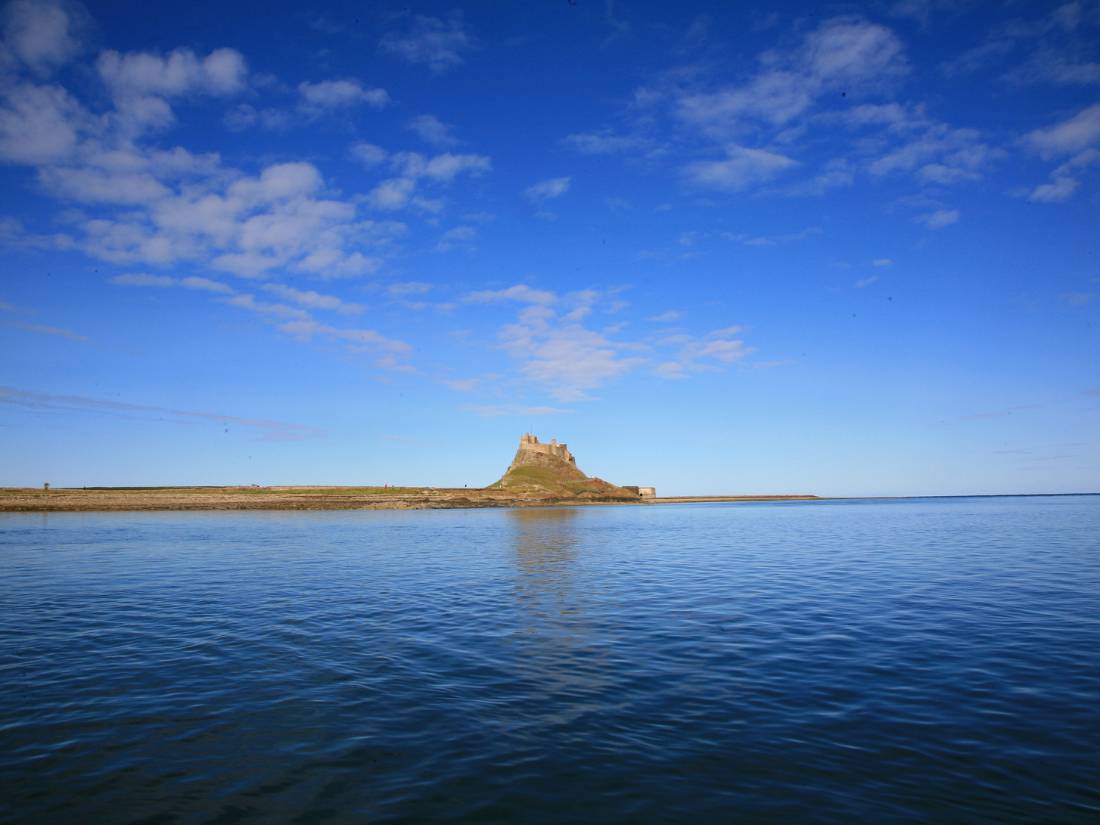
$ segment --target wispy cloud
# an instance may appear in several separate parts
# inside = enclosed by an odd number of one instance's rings
[[[661,361],[654,369],[654,374],[661,378],[673,380],[684,379],[695,373],[713,370],[739,362],[755,350],[747,346],[741,337],[744,331],[740,325],[713,330],[704,336],[696,336],[683,333],[669,337],[660,342],[674,351],[673,357]]]
[[[410,281],[406,282],[399,282],[391,284],[386,287],[387,294],[391,297],[408,297],[414,295],[421,295],[431,291],[432,285],[425,282]]]
[[[445,231],[437,243],[436,247],[439,252],[446,252],[456,248],[463,248],[468,250],[473,248],[473,243],[478,234],[478,228],[471,226],[458,226]]]
[[[1100,104],[1094,104],[1083,109],[1067,119],[1053,125],[1031,131],[1024,138],[1026,144],[1043,157],[1047,159],[1079,152],[1100,141]]]
[[[734,192],[771,180],[782,172],[798,165],[796,160],[776,152],[730,144],[725,149],[726,156],[724,160],[701,161],[692,162],[683,167],[683,172],[687,180],[696,185],[705,188]]]
[[[858,280],[852,285],[858,289],[863,289],[877,282],[879,279],[879,275],[872,275]]]
[[[368,351],[378,354],[375,364],[385,369],[412,372],[416,370],[402,359],[412,351],[412,346],[403,341],[389,337],[373,329],[353,328],[339,328],[308,318],[285,321],[279,325],[280,331],[304,341],[318,337],[327,338],[347,344],[354,350]]]
[[[162,275],[155,275],[144,273],[128,273],[110,277],[110,283],[123,286],[165,288],[175,287],[221,294],[232,294],[236,291],[225,283],[202,277],[193,276],[187,277],[177,277]]]
[[[446,19],[422,15],[414,15],[403,20],[400,30],[391,31],[382,38],[380,45],[383,52],[412,64],[426,66],[433,74],[440,74],[463,64],[466,54],[476,47],[476,41],[460,12],[454,12]]]
[[[1092,302],[1095,297],[1093,293],[1081,292],[1071,292],[1063,295],[1062,297],[1065,302],[1070,305],[1079,307],[1084,306]]]
[[[928,228],[934,230],[940,229],[957,223],[960,219],[960,211],[952,209],[938,209],[918,216],[916,220],[924,225]]]
[[[983,41],[943,65],[943,73],[950,78],[987,71],[997,72],[1001,81],[1014,86],[1041,84],[1053,84],[1063,86],[1083,86],[1100,84],[1100,62],[1096,61],[1093,47],[1100,24],[1095,4],[1068,2],[1057,4],[1041,4],[1019,7],[1018,12],[1039,12],[1039,16],[1010,18],[994,25]]]
[[[796,232],[767,235],[756,235],[745,233],[723,232],[722,237],[746,246],[761,247],[770,247],[799,242],[823,234],[823,230],[819,227],[813,226]]]
[[[29,332],[68,339],[76,342],[85,343],[89,341],[89,337],[75,332],[68,329],[55,326],[18,321],[3,321],[5,325],[13,327]]]
[[[441,201],[418,194],[421,184],[438,187],[448,185],[461,175],[478,176],[488,172],[492,169],[491,159],[485,155],[444,153],[429,157],[413,152],[400,152],[385,157],[396,176],[382,181],[366,194],[366,202],[375,209],[387,211],[398,210],[411,206],[427,212],[439,212],[442,205]],[[366,144],[358,144],[354,151],[359,156],[372,154],[377,147],[365,148]]]
[[[309,112],[318,113],[329,110],[342,109],[363,105],[378,109],[386,106],[391,102],[389,94],[383,88],[365,88],[360,81],[352,78],[321,81],[317,83],[301,82],[298,87],[302,107]]]
[[[683,313],[677,310],[669,310],[649,317],[646,320],[657,323],[672,323],[682,319]]]
[[[505,405],[466,405],[460,409],[482,417],[517,417],[568,414],[571,410],[548,406]]]
[[[301,290],[281,284],[265,284],[262,288],[266,291],[307,309],[328,310],[344,314],[361,314],[365,308],[360,304],[345,301],[336,296],[323,294],[310,290]]]
[[[806,36],[800,47],[788,52],[771,52],[759,72],[746,82],[722,87],[715,90],[679,95],[676,100],[677,114],[682,120],[715,137],[727,140],[761,124],[772,127],[782,126],[807,112],[822,97],[837,90],[859,89],[866,93],[882,89],[907,72],[908,67],[900,40],[886,27],[859,19],[843,17],[827,20]]]
[[[555,199],[565,194],[571,187],[571,177],[565,176],[539,181],[525,190],[525,194],[528,199],[537,203]]]
[[[520,373],[524,378],[541,387],[559,401],[576,401],[590,398],[589,393],[631,370],[643,361],[617,342],[599,332],[582,326],[580,322],[568,320],[542,304],[523,309],[514,323],[505,326],[500,335],[503,348],[521,362]]]
[[[468,293],[464,299],[467,303],[488,303],[506,301],[545,305],[553,303],[558,299],[553,292],[535,289],[523,284],[518,284],[507,288],[496,290],[484,290]]]
[[[1069,199],[1079,187],[1079,181],[1073,178],[1067,177],[1056,177],[1048,183],[1040,184],[1034,187],[1027,198],[1032,201],[1047,203],[1059,202]]]
[[[652,140],[638,135],[624,134],[618,134],[608,129],[595,131],[575,133],[568,135],[561,141],[583,155],[606,155],[639,152],[653,152],[656,147]]]
[[[430,114],[423,114],[413,118],[407,123],[407,127],[425,142],[435,146],[445,147],[455,145],[458,141],[453,134],[453,127],[443,122],[435,116]]]
[[[179,422],[191,420],[206,420],[220,425],[240,427],[255,431],[263,441],[296,441],[321,435],[322,431],[312,427],[277,421],[130,403],[84,396],[43,393],[2,386],[0,390],[0,404],[34,410],[50,410],[80,412],[93,412],[122,415],[142,415],[159,420],[165,418]]]
[[[3,24],[6,44],[15,56],[39,76],[43,76],[77,56],[83,50],[85,35],[92,22],[83,7],[75,3],[16,0],[3,9]]]
[[[290,318],[309,322],[310,316],[305,310],[284,304],[260,301],[251,293],[241,293],[229,298],[221,299],[227,304],[263,315],[274,316],[278,318]]]

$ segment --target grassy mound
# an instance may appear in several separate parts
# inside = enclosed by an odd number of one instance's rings
[[[536,498],[558,498],[596,500],[636,500],[637,496],[631,492],[597,478],[589,478],[573,464],[546,456],[538,456],[533,460],[514,463],[500,480],[491,485],[487,489],[500,489],[520,495]]]

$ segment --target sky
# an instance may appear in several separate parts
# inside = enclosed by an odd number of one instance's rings
[[[886,1],[858,4],[553,1],[521,3],[183,3],[14,1],[0,13],[0,485],[324,484],[487,485],[503,473],[524,431],[566,442],[586,473],[671,494],[799,493],[838,495],[1100,492],[1100,3]]]

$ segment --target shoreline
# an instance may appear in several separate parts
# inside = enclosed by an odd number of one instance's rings
[[[629,505],[724,502],[823,501],[828,499],[804,494],[784,495],[682,496],[650,498],[526,496],[482,488],[385,488],[373,487],[279,486],[273,487],[144,487],[53,488],[48,491],[36,488],[0,488],[0,512],[97,512],[178,511],[299,511],[449,509],[478,509],[492,507],[541,507],[620,504]]]

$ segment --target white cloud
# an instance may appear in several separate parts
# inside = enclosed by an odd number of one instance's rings
[[[871,174],[877,176],[900,173],[914,173],[924,182],[946,185],[979,178],[983,170],[1002,153],[980,140],[980,133],[972,129],[956,129],[929,119],[920,112],[909,112],[902,123],[893,124],[895,129],[900,128],[913,135],[885,154],[872,161],[868,168]]]
[[[389,211],[402,209],[408,204],[416,187],[416,181],[411,178],[391,178],[376,185],[366,196],[367,204],[376,209]]]
[[[469,247],[478,234],[477,228],[470,226],[458,226],[444,232],[436,246],[438,251],[445,252],[456,247]]]
[[[647,318],[646,320],[657,323],[672,323],[681,319],[683,313],[676,310],[669,310],[664,312]]]
[[[1100,150],[1090,148],[1078,153],[1058,166],[1051,172],[1051,180],[1047,183],[1036,186],[1029,194],[1029,200],[1040,202],[1059,202],[1070,198],[1075,192],[1080,182],[1075,176],[1078,170],[1100,163]]]
[[[853,284],[856,289],[863,289],[877,282],[879,279],[879,275],[872,275],[865,278],[858,280]]]
[[[1029,200],[1037,202],[1058,202],[1066,200],[1071,197],[1079,186],[1079,181],[1069,177],[1056,177],[1050,182],[1036,186],[1028,196]]]
[[[727,86],[712,92],[691,92],[676,94],[676,111],[681,120],[717,138],[726,139],[760,123],[778,127],[802,115],[823,95],[840,89],[848,93],[865,93],[882,88],[908,71],[901,43],[888,28],[855,18],[833,18],[807,35],[800,48],[788,53],[770,52],[762,57],[764,69],[743,84]]]
[[[442,202],[416,195],[421,180],[433,184],[451,184],[461,173],[476,177],[492,169],[491,159],[484,155],[443,153],[429,158],[414,152],[401,152],[388,157],[390,164],[401,176],[382,181],[367,194],[367,203],[375,209],[392,211],[414,206],[424,211],[438,212]]]
[[[430,16],[418,15],[411,17],[401,32],[394,31],[385,35],[380,42],[381,50],[408,63],[427,66],[431,72],[439,74],[464,63],[464,54],[474,48],[476,43],[464,22],[460,13],[455,12],[446,20]]]
[[[0,160],[23,164],[51,164],[69,159],[78,147],[78,131],[93,127],[93,120],[65,90],[55,86],[37,86],[29,84],[18,84],[3,91],[0,106]]]
[[[263,285],[263,289],[268,292],[307,309],[324,310],[334,311],[343,314],[361,314],[365,309],[361,304],[346,302],[335,296],[322,294],[311,290],[301,290],[281,284],[272,283]]]
[[[1044,158],[1048,158],[1080,152],[1100,140],[1100,104],[1095,104],[1083,109],[1068,119],[1049,127],[1034,130],[1026,135],[1024,141]]]
[[[558,198],[567,192],[571,185],[571,177],[567,176],[542,180],[524,190],[526,197],[535,202],[540,202]]]
[[[144,273],[129,273],[115,276],[110,279],[111,284],[126,286],[163,288],[178,287],[195,290],[223,294],[234,294],[234,290],[226,284],[203,277],[192,276],[183,278],[161,275],[155,275]]]
[[[85,219],[80,247],[94,256],[120,263],[170,264],[189,260],[246,277],[262,276],[278,270],[309,273],[325,277],[348,277],[377,270],[380,254],[406,229],[402,223],[359,219],[354,203],[324,197],[324,183],[318,170],[307,162],[269,165],[256,176],[244,176],[221,166],[217,159],[170,154],[167,160],[155,153],[133,154],[121,171],[93,160],[81,167],[47,167],[40,171],[43,179],[59,195],[97,206],[127,205],[128,210],[116,216]],[[181,176],[181,168],[192,173]]]
[[[721,237],[747,246],[758,247],[770,247],[799,242],[815,236],[821,235],[823,231],[820,227],[812,226],[796,232],[768,235],[753,235],[745,233],[722,232]]]
[[[636,367],[642,360],[624,352],[623,347],[600,333],[586,328],[573,321],[560,319],[546,306],[541,304],[524,308],[515,323],[507,325],[501,332],[502,344],[509,353],[521,361],[520,374],[544,389],[558,401],[576,401],[588,398],[590,392]]]
[[[247,74],[247,67],[243,56],[234,49],[220,48],[201,58],[189,49],[179,48],[166,55],[149,52],[122,53],[112,50],[104,51],[97,60],[98,74],[117,99],[140,99],[148,96],[169,97],[198,93],[217,95],[230,95],[244,90]]]
[[[385,162],[388,157],[388,152],[384,149],[378,146],[364,142],[360,142],[351,147],[351,155],[365,167],[370,168],[380,165]]]
[[[118,275],[111,278],[110,282],[117,285],[144,287],[173,287],[178,283],[178,279],[168,276],[162,276],[139,273]]]
[[[401,282],[390,284],[386,289],[387,293],[392,297],[407,297],[413,295],[420,295],[431,291],[433,285],[423,282],[409,281],[411,282]]]
[[[279,330],[301,340],[309,340],[315,337],[325,337],[347,343],[357,350],[372,350],[384,353],[387,357],[378,364],[387,368],[403,368],[393,357],[406,356],[413,348],[405,342],[391,338],[375,330],[358,328],[347,329],[335,327],[307,318],[302,320],[292,320],[279,325]]]
[[[241,103],[226,113],[222,121],[230,131],[241,131],[257,124],[266,130],[281,130],[289,128],[292,124],[294,119],[290,111],[271,107],[258,108],[246,103]]]
[[[677,361],[665,361],[657,365],[654,369],[654,374],[664,379],[671,380],[685,379],[690,376],[684,363]]]
[[[382,108],[390,103],[389,94],[382,88],[365,88],[358,80],[352,79],[322,81],[317,83],[303,82],[299,84],[298,89],[303,107],[310,111],[317,112],[333,109],[344,108],[365,104],[373,108]]]
[[[743,358],[750,352],[745,346],[743,341],[737,340],[719,339],[707,342],[699,350],[699,357],[711,357],[723,363],[730,364]]]
[[[467,294],[464,299],[467,303],[487,303],[505,301],[514,301],[533,304],[546,305],[554,303],[557,299],[554,293],[548,291],[534,289],[525,285],[520,284],[500,290],[487,290],[477,291]]]
[[[459,143],[453,134],[453,128],[433,115],[426,114],[413,117],[406,126],[424,141],[435,146],[449,146]]]
[[[960,211],[951,209],[940,209],[921,215],[916,220],[930,229],[939,229],[957,223],[960,218]]]
[[[419,174],[437,181],[449,182],[461,173],[467,173],[475,176],[491,170],[491,160],[486,156],[471,154],[460,154],[444,153],[433,157],[424,166]]]
[[[855,18],[836,18],[826,22],[806,38],[800,57],[809,75],[819,86],[848,88],[853,85],[868,82],[873,84],[905,74],[908,70],[904,57],[902,44],[892,31],[882,26]]]
[[[179,281],[179,285],[187,289],[226,294],[234,292],[234,290],[226,284],[203,277],[193,276],[181,278]]]
[[[662,342],[675,350],[674,357],[658,363],[653,372],[659,377],[672,380],[684,379],[693,373],[713,370],[739,362],[754,351],[739,337],[744,331],[741,326],[736,325],[712,331],[703,337],[682,334],[668,337]]]
[[[252,312],[276,324],[279,331],[305,342],[319,335],[348,344],[356,351],[374,351],[382,355],[375,363],[385,369],[408,370],[412,368],[400,360],[413,350],[407,343],[388,337],[374,330],[362,329],[342,329],[316,321],[308,310],[330,311],[346,315],[359,314],[366,309],[362,305],[347,302],[337,297],[275,283],[264,284],[260,288],[290,303],[264,302],[249,293],[237,293],[228,285],[201,277],[176,277],[136,273],[116,276],[110,279],[111,283],[124,286],[163,288],[177,287],[223,294],[217,300],[222,303]]]
[[[69,61],[80,52],[85,31],[88,27],[89,19],[82,6],[74,2],[54,2],[50,0],[12,0],[2,10],[3,42],[13,54],[33,71],[41,75]]]
[[[653,146],[652,141],[640,136],[617,134],[608,129],[582,133],[574,133],[566,136],[562,141],[582,154],[595,155],[602,155],[651,150]]]
[[[242,293],[229,298],[221,299],[227,304],[261,314],[304,321],[312,320],[308,313],[301,309],[283,304],[257,301],[254,295],[247,293]]]
[[[724,191],[740,191],[752,185],[768,181],[780,173],[797,165],[795,160],[778,153],[731,144],[726,147],[727,159],[718,161],[699,161],[687,164],[683,169],[686,178],[697,186]]]
[[[63,338],[77,342],[85,343],[91,340],[86,336],[65,328],[49,325],[32,323],[17,321],[5,321],[3,324],[26,331],[56,337]]]
[[[872,261],[872,266],[881,268],[893,266],[894,262],[892,259],[883,257],[885,258],[877,258]]]

